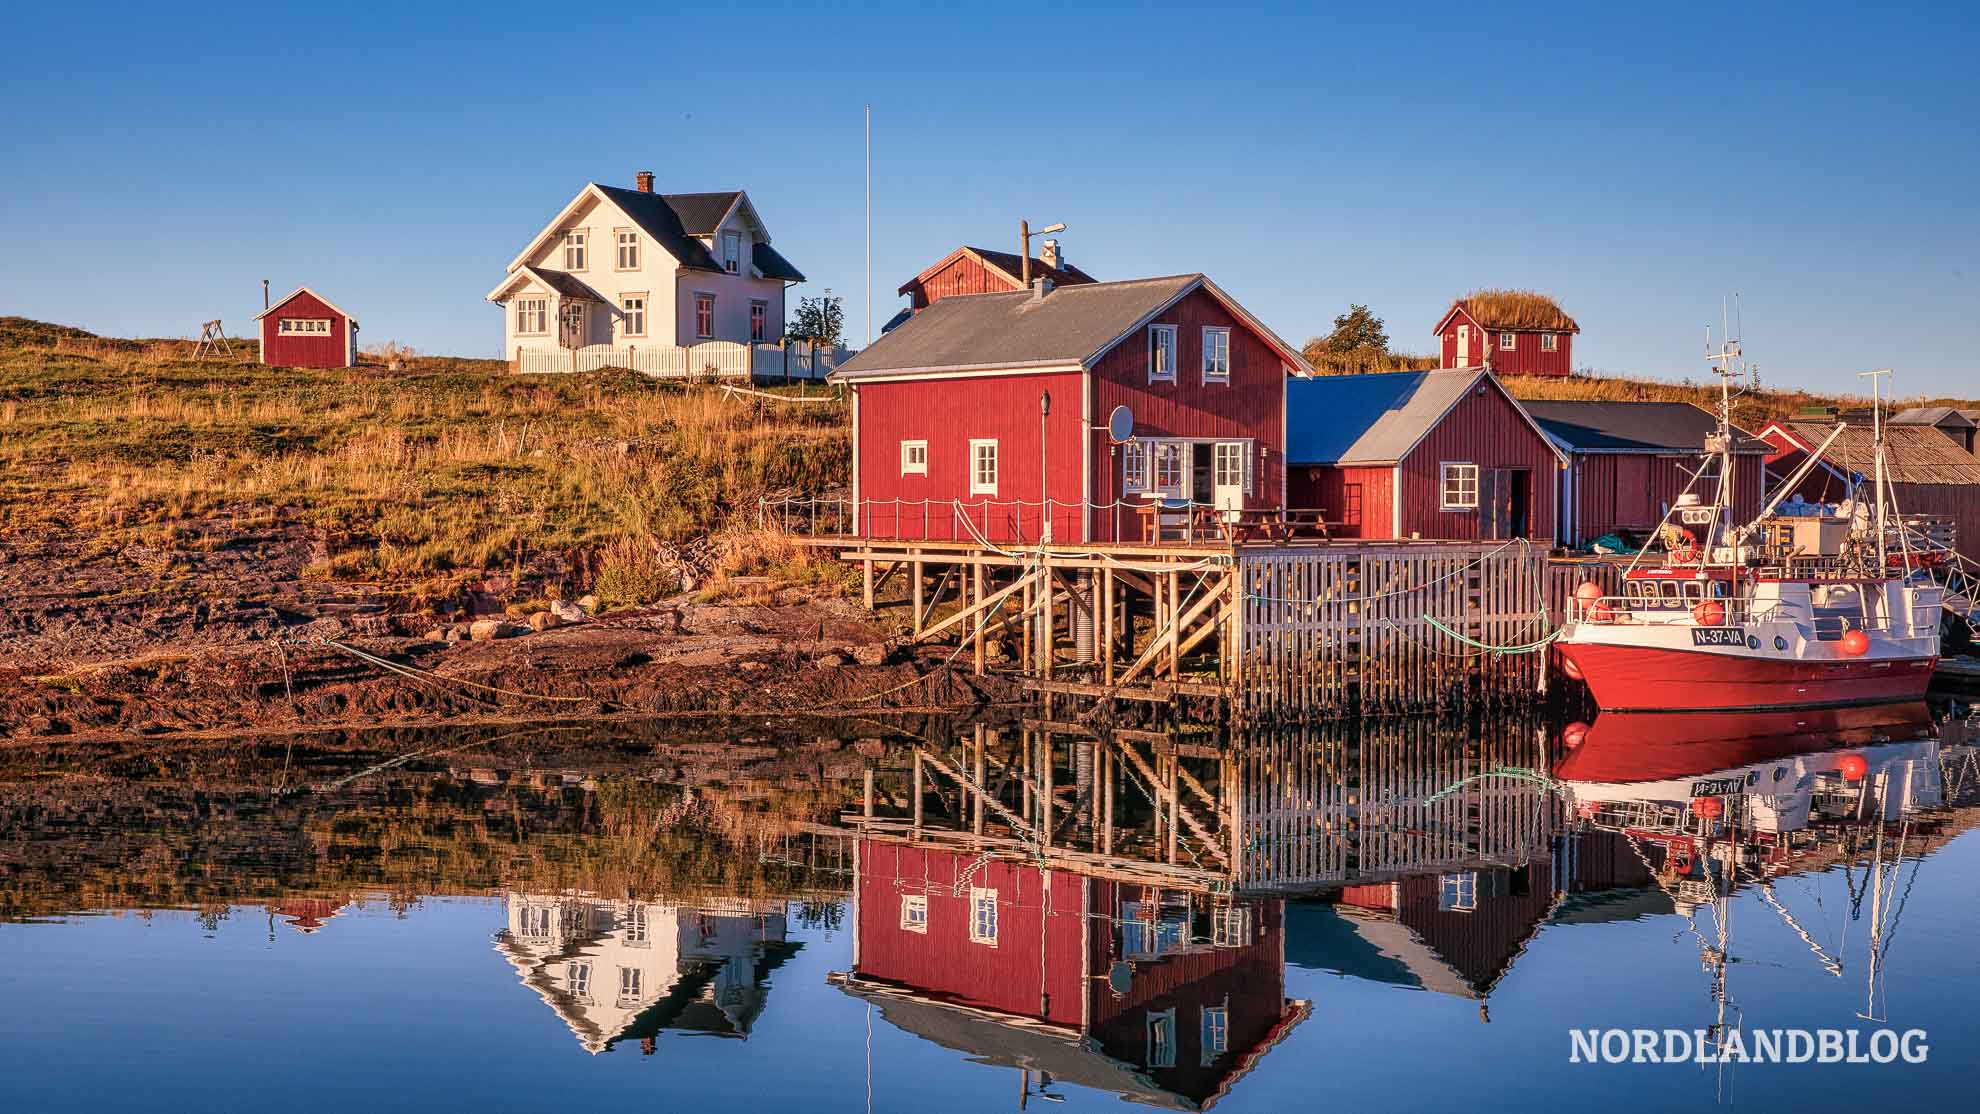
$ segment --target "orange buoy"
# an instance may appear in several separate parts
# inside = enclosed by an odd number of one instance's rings
[[[1569,724],[1563,729],[1562,740],[1563,745],[1570,749],[1578,747],[1585,739],[1590,727],[1587,723],[1578,721]]]
[[[1851,754],[1843,757],[1839,764],[1839,770],[1846,781],[1861,781],[1867,774],[1867,760],[1858,754]]]
[[[1695,622],[1702,626],[1723,626],[1726,614],[1723,604],[1717,600],[1706,600],[1694,606],[1692,613]]]
[[[1716,819],[1722,815],[1724,810],[1723,802],[1718,797],[1701,797],[1690,800],[1690,809],[1695,815],[1708,820]]]
[[[1870,640],[1868,635],[1859,629],[1852,629],[1844,634],[1840,642],[1841,652],[1846,656],[1854,657],[1861,656],[1870,649]]]
[[[1569,679],[1579,681],[1585,679],[1581,670],[1572,659],[1563,654],[1559,658],[1561,670]]]
[[[1584,606],[1592,604],[1606,594],[1600,585],[1591,581],[1584,581],[1577,586],[1574,593],[1574,598]]]

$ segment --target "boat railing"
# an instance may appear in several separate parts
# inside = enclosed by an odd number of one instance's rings
[[[1791,621],[1805,617],[1806,610],[1786,601],[1772,600],[1760,602],[1731,598],[1682,596],[1666,598],[1604,596],[1588,600],[1574,599],[1569,602],[1570,621],[1598,624],[1737,627],[1756,622]]]

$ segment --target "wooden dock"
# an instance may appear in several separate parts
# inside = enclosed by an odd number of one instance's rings
[[[1604,559],[1554,560],[1538,544],[1392,541],[1002,547],[982,543],[868,538],[808,538],[861,568],[865,605],[905,607],[915,641],[954,644],[957,665],[1019,672],[1041,694],[1109,704],[1208,701],[1245,720],[1296,719],[1320,713],[1404,714],[1480,705],[1504,707],[1534,702],[1547,688],[1547,640],[1563,619],[1576,584],[1592,579],[1611,592],[1620,582],[1620,563]]]

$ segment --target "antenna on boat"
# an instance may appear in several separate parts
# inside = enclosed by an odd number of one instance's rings
[[[1869,377],[1872,387],[1873,415],[1873,454],[1875,482],[1877,549],[1880,576],[1887,568],[1886,503],[1886,453],[1881,416],[1880,378],[1893,375],[1892,369],[1887,368],[1858,373],[1860,377]]]
[[[1736,545],[1739,539],[1734,536],[1733,506],[1734,494],[1733,440],[1731,420],[1732,391],[1731,382],[1736,377],[1744,378],[1747,373],[1739,338],[1731,328],[1739,295],[1735,292],[1730,299],[1722,299],[1722,341],[1716,349],[1712,345],[1710,326],[1706,326],[1706,359],[1720,379],[1721,395],[1718,411],[1719,427],[1714,437],[1707,440],[1706,452],[1719,457],[1718,514],[1714,517],[1721,536]],[[1708,549],[1717,539],[1707,538],[1706,545]]]

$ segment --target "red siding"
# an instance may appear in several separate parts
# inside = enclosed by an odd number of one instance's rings
[[[1249,507],[1274,508],[1285,506],[1281,479],[1284,469],[1285,363],[1276,349],[1243,324],[1208,292],[1198,289],[1148,323],[1177,325],[1178,374],[1175,383],[1148,383],[1148,338],[1145,329],[1127,338],[1100,359],[1095,368],[1091,423],[1104,427],[1114,406],[1127,405],[1134,415],[1137,438],[1253,439],[1265,450],[1262,458],[1253,450],[1254,489],[1244,502]],[[1092,439],[1092,501],[1098,506],[1122,499],[1122,460],[1100,431]],[[1229,384],[1205,384],[1201,372],[1203,328],[1219,326],[1231,328],[1231,375]],[[1093,541],[1114,540],[1111,513],[1096,512]],[[1124,541],[1138,539],[1123,518]]]
[[[1499,347],[1500,330],[1483,330],[1467,315],[1461,312],[1448,321],[1439,337],[1441,366],[1445,368],[1457,367],[1457,329],[1460,324],[1470,325],[1472,330],[1469,362],[1462,366],[1478,366],[1489,360],[1497,375],[1569,376],[1573,370],[1572,351],[1575,336],[1571,333],[1555,333],[1559,343],[1554,351],[1543,351],[1540,331],[1514,331],[1515,343],[1511,351]]]
[[[293,295],[261,319],[262,363],[282,367],[335,368],[350,366],[351,361],[349,320],[329,306],[305,291]],[[278,322],[286,318],[330,318],[332,331],[326,336],[280,336]]]
[[[1541,858],[1505,872],[1502,882],[1509,892],[1498,894],[1477,893],[1474,910],[1440,909],[1442,875],[1433,874],[1411,876],[1401,880],[1402,902],[1397,911],[1398,920],[1413,930],[1478,993],[1487,992],[1515,959],[1552,904],[1551,859]],[[1479,890],[1487,889],[1486,871],[1480,871]]]
[[[994,269],[987,267],[971,254],[961,254],[924,277],[919,276],[907,286],[912,308],[918,310],[944,297],[961,295],[1012,291],[1019,288],[1019,283]]]
[[[1653,529],[1684,489],[1701,459],[1696,455],[1648,454],[1574,454],[1572,458],[1574,521],[1563,521],[1559,537],[1564,544],[1582,544],[1620,529],[1643,531]],[[1758,513],[1764,494],[1763,457],[1757,453],[1735,457],[1734,515],[1739,522],[1749,521]]]
[[[1037,540],[1041,521],[1040,395],[1048,391],[1052,398],[1045,466],[1049,468],[1055,539],[1078,541],[1081,515],[1081,408],[1085,374],[1076,372],[952,378],[860,384],[857,388],[857,465],[861,520],[856,530],[864,536],[970,540],[970,528],[958,522],[955,503],[962,502],[971,524],[990,541]],[[998,490],[995,496],[970,494],[970,441],[994,438],[999,452]],[[924,440],[928,443],[927,475],[901,475],[901,441]]]
[[[1485,540],[1484,510],[1440,511],[1441,465],[1446,462],[1467,462],[1480,466],[1482,490],[1484,473],[1499,469],[1521,469],[1528,472],[1528,537],[1549,541],[1555,537],[1559,461],[1549,444],[1503,391],[1488,386],[1483,394],[1471,393],[1453,409],[1400,464],[1401,536],[1418,535],[1426,539]]]
[[[861,843],[857,909],[858,973],[966,1004],[1077,1027],[1083,1022],[1082,982],[1087,880],[1075,875],[995,860],[978,866],[975,855],[868,840]],[[970,939],[970,892],[973,886],[998,891],[998,937],[994,946]],[[927,933],[910,932],[900,926],[902,895],[926,895],[928,906]]]
[[[1315,466],[1293,469],[1289,477],[1288,506],[1301,509],[1319,509],[1323,512],[1332,536],[1340,538],[1380,539],[1392,537],[1394,469],[1388,466],[1358,467]]]

